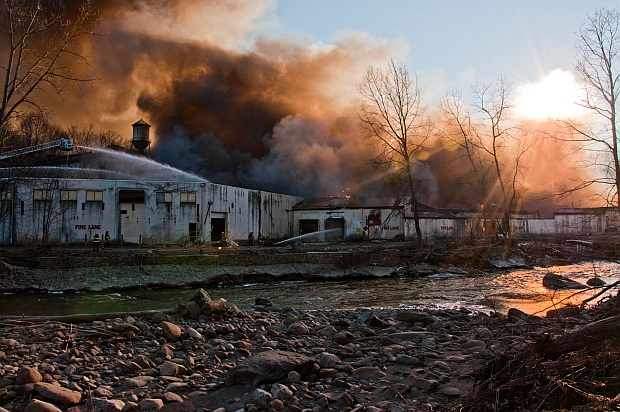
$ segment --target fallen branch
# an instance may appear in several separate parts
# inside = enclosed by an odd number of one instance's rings
[[[77,314],[58,316],[0,316],[0,322],[13,322],[17,323],[24,322],[43,322],[52,321],[68,323],[87,323],[95,321],[105,321],[106,319],[123,318],[128,316],[141,317],[147,316],[154,313],[161,312],[167,314],[176,314],[178,309],[173,309],[153,310],[133,312],[117,312],[93,314]]]
[[[539,345],[536,351],[542,354],[549,359],[556,359],[566,353],[582,349],[593,343],[617,337],[620,337],[620,315],[616,315],[590,324],[570,333]]]

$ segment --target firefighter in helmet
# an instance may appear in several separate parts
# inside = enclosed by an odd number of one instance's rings
[[[93,250],[95,251],[99,251],[99,248],[100,238],[99,234],[95,232],[93,236]]]

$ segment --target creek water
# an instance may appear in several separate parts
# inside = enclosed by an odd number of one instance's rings
[[[268,299],[278,306],[291,306],[296,309],[346,309],[364,307],[401,307],[405,306],[462,307],[477,310],[495,310],[505,313],[512,306],[531,314],[548,310],[567,302],[577,303],[594,294],[597,290],[576,291],[578,290],[554,291],[542,287],[542,279],[547,270],[583,283],[596,275],[609,284],[620,279],[620,264],[608,262],[591,262],[566,266],[517,270],[502,274],[488,274],[472,276],[464,276],[456,274],[444,274],[415,279],[409,278],[395,278],[306,282],[283,282],[267,284],[249,284],[238,286],[206,289],[212,298],[223,298],[243,309],[249,308],[257,297]],[[200,284],[189,287],[152,289],[94,293],[17,293],[0,295],[0,315],[22,315],[29,316],[121,312],[174,308],[179,304],[185,304],[189,296]],[[578,293],[565,302],[561,300]]]

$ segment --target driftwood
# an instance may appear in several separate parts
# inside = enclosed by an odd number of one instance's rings
[[[537,351],[549,359],[556,359],[566,353],[582,349],[593,343],[617,337],[620,337],[620,315],[616,315],[590,324],[568,334],[552,340],[543,342],[538,345]]]
[[[173,309],[154,310],[131,312],[119,312],[90,314],[76,314],[60,316],[0,316],[0,322],[30,322],[35,323],[51,321],[66,323],[87,323],[95,321],[105,321],[106,319],[123,318],[127,316],[140,317],[145,317],[159,312],[172,315],[178,313],[178,309]]]

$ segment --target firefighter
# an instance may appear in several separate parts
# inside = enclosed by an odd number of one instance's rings
[[[248,242],[249,246],[253,246],[254,238],[254,234],[253,232],[249,232],[248,237]]]
[[[109,234],[109,231],[106,231],[104,237],[104,241],[103,246],[104,250],[106,248],[110,248],[110,240],[111,238]]]
[[[95,251],[99,251],[99,248],[100,238],[98,234],[99,233],[94,233],[93,238],[93,250]]]
[[[259,232],[258,240],[258,244],[261,246],[265,246],[266,242],[266,241],[265,237],[261,234]]]

